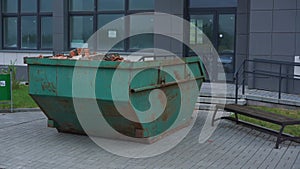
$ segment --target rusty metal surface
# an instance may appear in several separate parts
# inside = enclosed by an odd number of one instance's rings
[[[184,62],[176,60],[164,60],[144,62],[128,63],[89,61],[81,61],[77,62],[70,60],[58,60],[43,58],[25,58],[25,63],[27,63],[29,68],[29,93],[34,99],[49,119],[53,121],[54,126],[58,131],[63,132],[82,134],[85,133],[78,119],[78,113],[88,116],[88,110],[93,99],[93,92],[95,93],[97,103],[106,122],[118,132],[124,135],[135,138],[148,138],[157,136],[187,123],[192,115],[198,92],[191,92],[191,89],[196,87],[199,89],[202,83],[205,79],[204,69],[198,58],[187,58]],[[94,86],[83,86],[84,90],[76,97],[83,105],[80,112],[75,112],[73,101],[74,97],[72,91],[72,80],[75,68],[77,64],[78,78],[86,84],[95,80],[96,90],[92,91]],[[165,94],[158,94],[154,100],[155,103],[161,105],[166,104],[165,110],[158,117],[157,112],[141,113],[135,111],[147,111],[151,106],[149,99],[150,93],[156,89],[160,89]],[[115,90],[120,91],[121,95],[129,95],[129,100],[124,100],[123,96],[118,100],[114,100],[112,96],[112,79],[116,72],[123,78],[118,78],[113,82],[123,84],[127,82],[128,88],[121,85]],[[188,105],[189,108],[183,113],[179,113],[180,109],[183,104]],[[125,115],[131,118],[124,117],[124,113],[120,113],[115,104],[121,107],[122,110],[126,109]],[[100,136],[102,135],[98,132],[98,128],[101,128],[101,124],[95,124],[97,127],[93,133]],[[182,92],[190,92],[185,94],[189,97],[182,100]],[[96,79],[91,75],[90,71],[97,71]],[[141,90],[137,93],[132,89],[147,88],[147,90]],[[193,86],[192,81],[196,81],[197,86]],[[129,120],[133,118],[138,121]]]

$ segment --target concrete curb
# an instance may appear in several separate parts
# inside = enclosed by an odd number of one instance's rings
[[[12,112],[9,110],[11,109],[4,109],[0,110],[0,113],[12,113],[25,112],[37,112],[42,110],[39,108],[16,108],[12,110],[14,111]]]

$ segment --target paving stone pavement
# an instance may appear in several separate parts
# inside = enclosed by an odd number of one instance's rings
[[[195,169],[202,168],[228,168],[232,169],[239,168],[255,168],[300,169],[300,145],[297,143],[292,143],[288,141],[282,143],[280,149],[274,149],[275,142],[275,137],[233,123],[228,121],[222,120],[213,134],[205,143],[199,144],[198,139],[201,129],[207,117],[207,112],[200,111],[196,122],[190,133],[187,136],[179,145],[167,152],[154,157],[142,159],[132,159],[118,156],[110,153],[99,147],[86,136],[58,133],[55,129],[47,128],[46,117],[40,112],[25,112],[10,114],[0,114],[0,169],[63,169],[67,168],[78,169],[160,169],[171,169],[175,168],[186,169],[191,168]]]

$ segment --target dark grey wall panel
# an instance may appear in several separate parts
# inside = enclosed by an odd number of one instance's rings
[[[294,55],[295,53],[295,34],[293,33],[275,33],[273,34],[272,43],[272,54],[275,55]]]
[[[193,8],[206,8],[223,7],[237,7],[237,1],[239,0],[190,0],[190,7]]]
[[[171,32],[172,34],[176,34],[179,35],[183,33],[187,33],[188,31],[188,29],[184,29],[184,27],[182,26],[177,26],[179,25],[189,26],[187,21],[186,23],[186,25],[184,25],[184,21],[186,21],[186,20],[181,20],[177,21],[179,20],[176,18],[177,17],[182,18],[183,18],[183,15],[172,14],[175,16],[176,16],[176,17],[173,17],[171,21]]]
[[[300,10],[297,10],[296,19],[296,32],[300,32]],[[299,3],[300,3],[300,2],[299,1]]]
[[[293,80],[289,80],[283,79],[282,84],[282,89],[281,87],[282,92],[293,93],[294,93],[293,88]],[[285,61],[292,62],[294,61],[294,57],[293,55],[289,56],[281,56],[273,55],[272,58],[272,60]],[[287,74],[293,74],[294,72],[294,68],[291,66],[285,67],[287,66],[283,66],[282,69],[282,73]],[[269,84],[275,86],[275,90],[278,90],[279,88],[278,78],[274,78],[274,84]],[[272,65],[272,71],[275,72],[279,72],[280,68],[280,66],[278,65]]]
[[[67,11],[68,7],[67,9],[67,2],[63,2],[60,0],[52,0],[53,2],[53,15],[63,17],[65,13],[64,11]]]
[[[53,25],[53,34],[59,34],[63,33],[64,27],[63,29],[64,21],[64,17],[60,16],[58,16],[54,15],[53,18],[53,22],[57,24],[58,24],[58,23],[62,25]]]
[[[249,27],[249,47],[250,59],[256,58],[283,61],[289,61],[293,62],[295,55],[300,55],[300,12],[296,8],[300,8],[300,0],[250,0],[250,21],[251,25]],[[249,78],[249,88],[254,87],[260,89],[278,91],[278,79],[274,78],[261,77]],[[283,92],[296,93],[300,93],[300,88],[298,92],[295,88],[295,85],[300,85],[300,81],[296,83],[292,80],[284,80],[282,88]],[[272,71],[278,71],[279,67],[274,65],[269,68],[267,64],[262,64],[263,67]],[[293,74],[293,67],[289,68],[284,68],[283,72]]]
[[[272,91],[278,91],[278,79],[273,77],[261,76],[256,76],[254,79],[255,83],[254,88],[257,89]],[[282,92],[284,92],[287,90],[282,90]],[[282,88],[284,88],[283,86]]]
[[[60,53],[65,51],[68,50],[68,28],[67,7],[67,1],[55,0],[53,0],[53,3],[55,7],[53,10],[53,51],[56,53]]]
[[[171,1],[169,0],[165,0],[163,1],[156,1],[155,4],[155,10],[156,12],[171,13],[171,8],[168,7],[167,9],[166,6],[171,6]]]
[[[294,55],[273,55],[272,57],[272,61],[273,60],[281,61],[294,62]]]
[[[0,49],[1,51],[3,44],[2,43],[3,39],[2,41],[3,36],[2,38],[3,27],[2,24],[3,26],[2,12],[2,0],[0,3],[0,19],[1,17],[0,22],[0,26],[1,24],[0,29],[0,40],[1,38],[0,43]]]
[[[279,10],[286,9],[296,9],[297,7],[297,0],[274,0],[274,9],[281,9]]]
[[[236,25],[236,48],[235,65],[236,69],[242,64],[244,60],[248,58],[249,50],[248,51],[249,43],[249,14],[250,8],[249,10],[250,4],[249,0],[238,0],[237,14]]]
[[[300,91],[300,86],[299,88],[300,84],[300,80],[295,80],[294,83],[293,93],[295,94],[298,93],[299,95]]]
[[[295,54],[296,56],[300,56],[300,10],[297,10],[296,21],[297,21],[296,26],[296,32],[299,32],[297,33],[296,34],[296,43],[295,47],[296,45]],[[294,92],[299,93],[300,93],[300,80],[295,80],[294,83]],[[298,0],[297,5],[298,5],[298,9],[300,9],[300,0]]]
[[[248,17],[250,15],[246,14],[242,13],[243,14],[238,14],[237,19],[237,24],[236,22],[237,26],[237,34],[248,34],[249,32],[249,28],[248,30],[249,25],[248,22],[249,24]]]
[[[250,35],[249,50],[250,55],[270,55],[271,53],[271,33],[253,33]]]
[[[248,13],[249,11],[249,6],[248,3],[249,5],[249,0],[238,0],[237,13]]]
[[[158,12],[168,13],[170,14],[183,15],[184,11],[183,12],[184,0],[155,0],[155,11]]]
[[[270,77],[259,75],[253,75],[254,85],[253,87],[259,89],[275,90],[275,86],[273,85],[265,85],[268,84],[274,84],[274,79]],[[251,68],[250,66],[250,70],[261,71],[270,71],[272,69],[272,65],[263,63],[253,63],[252,66]],[[262,59],[270,59],[270,56],[264,56],[258,57],[254,56],[253,59],[257,58]]]
[[[155,37],[154,35],[155,47],[158,48],[163,49],[169,51],[170,51],[171,47],[171,39],[168,38],[164,36],[156,35]]]
[[[247,55],[241,55],[237,54],[236,57],[236,63],[235,61],[236,65],[236,69],[239,68],[242,63],[243,63],[244,59],[248,58],[247,57]]]
[[[172,17],[163,15],[158,17],[155,20],[155,25],[153,29],[158,30],[166,35],[173,37],[178,37],[182,39],[183,40],[183,36],[184,32],[183,23],[178,23],[178,20],[172,19]],[[158,12],[162,12],[177,16],[177,17],[182,18],[184,17],[184,13],[185,5],[184,0],[165,0],[163,1],[159,0],[155,0],[155,11]],[[159,48],[173,53],[176,54],[181,57],[183,56],[183,44],[175,41],[171,38],[165,36],[165,37],[159,35],[155,35],[154,38],[154,48]],[[154,54],[158,54],[160,53],[156,53]]]
[[[184,13],[184,9],[183,11],[184,7],[184,3],[185,5],[184,1],[186,0],[171,0],[171,10],[172,14],[179,15],[183,15]]]
[[[300,33],[297,33],[296,36],[296,52],[295,52],[297,56],[299,55],[300,57]]]
[[[155,28],[159,29],[159,31],[166,34],[170,34],[171,27],[172,21],[171,22],[171,17],[164,15],[157,15],[157,17],[155,17],[154,24],[155,24]]]
[[[272,30],[272,11],[252,11],[250,15],[250,28],[251,32],[271,32]]]
[[[249,55],[249,58],[252,59],[268,59],[266,60],[270,59],[269,60],[271,59],[271,55]]]
[[[272,10],[273,8],[273,0],[251,0],[251,10]]]
[[[274,16],[273,31],[276,32],[295,32],[296,30],[296,14],[296,10],[284,10],[282,11],[274,11]]]
[[[237,35],[238,37],[237,36],[236,47],[236,53],[239,55],[247,55],[248,51],[248,35]]]
[[[171,41],[171,51],[179,56],[181,56],[183,50],[183,46],[181,42],[177,41],[173,41],[175,40]]]
[[[64,40],[67,40],[64,37],[65,35],[61,33],[54,33],[53,36],[53,50],[55,54],[60,53],[67,50],[67,49],[64,48]]]

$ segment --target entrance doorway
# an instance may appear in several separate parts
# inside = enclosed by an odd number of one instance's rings
[[[201,32],[197,30],[190,30],[190,44],[201,45],[202,37],[204,33],[212,43],[214,47],[217,51],[220,57],[219,60],[212,61],[212,65],[219,65],[219,66],[223,65],[225,74],[225,77],[220,71],[216,73],[214,77],[210,77],[210,81],[229,81],[227,82],[233,81],[233,77],[235,69],[235,44],[236,10],[234,9],[230,9],[208,10],[198,9],[196,10],[194,9],[190,11],[190,23],[195,25]]]

